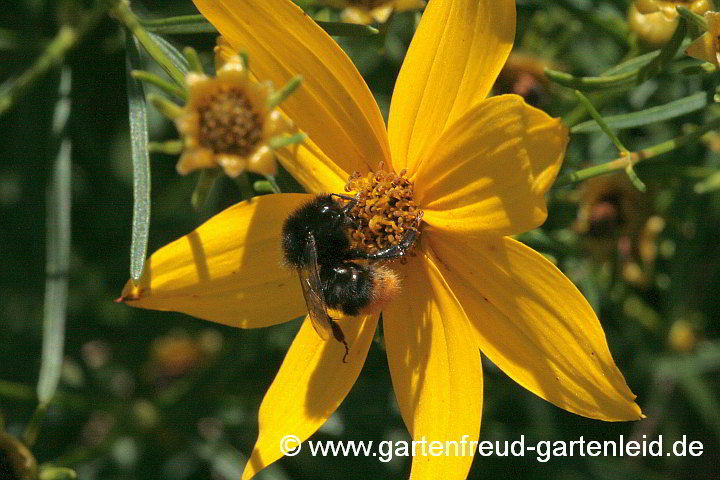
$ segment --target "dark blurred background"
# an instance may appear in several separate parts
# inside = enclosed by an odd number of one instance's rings
[[[132,177],[123,32],[116,21],[106,17],[65,57],[64,68],[71,73],[71,110],[66,133],[72,144],[72,246],[65,354],[61,385],[41,427],[33,452],[38,461],[75,468],[82,479],[238,479],[257,434],[256,411],[299,325],[299,320],[267,329],[242,331],[172,313],[136,310],[114,302],[129,275],[129,251],[132,210]],[[720,306],[720,194],[697,194],[693,186],[718,170],[720,139],[716,133],[636,168],[649,190],[643,194],[632,187],[623,172],[551,191],[549,219],[542,228],[520,239],[551,257],[580,288],[598,312],[615,359],[648,418],[640,422],[610,424],[570,415],[525,391],[487,361],[485,367],[485,402],[481,440],[504,441],[577,440],[655,439],[662,434],[666,446],[683,437],[702,442],[705,452],[699,457],[554,458],[543,464],[530,457],[476,457],[469,478],[646,479],[720,479],[720,344],[717,312]],[[0,414],[7,432],[20,437],[36,407],[34,390],[40,366],[46,245],[46,196],[59,141],[50,131],[61,72],[57,67],[41,78],[0,118],[0,256]],[[580,115],[573,92],[547,83],[539,73],[544,65],[579,74],[599,74],[644,47],[615,37],[577,12],[589,6],[594,19],[610,19],[622,27],[629,1],[613,0],[547,2],[519,0],[516,53],[497,85],[496,92],[516,92],[556,116]],[[382,340],[374,343],[363,371],[343,405],[313,439],[373,440],[408,439],[395,403]],[[150,252],[186,233],[213,214],[248,195],[235,182],[220,180],[203,209],[194,212],[189,202],[198,177],[176,175],[173,156],[152,155],[152,205]],[[91,4],[79,1],[13,0],[0,8],[0,85],[29,67],[63,23]],[[415,25],[415,12],[397,14],[372,38],[340,40],[366,79],[385,115],[396,76]],[[410,458],[397,458],[385,464],[372,457],[314,458],[305,451],[296,457],[282,459],[257,477],[271,479],[316,478],[407,478]],[[640,110],[715,87],[719,75],[683,76],[677,67],[629,91],[606,95],[598,105],[604,115]],[[620,138],[632,151],[681,135],[689,125],[703,125],[711,112],[705,109],[665,122],[620,131]],[[565,165],[577,169],[614,158],[617,152],[604,134],[574,134]],[[159,17],[196,12],[190,0],[146,1],[131,5],[138,15]],[[214,34],[166,36],[177,46],[193,45],[211,69]],[[176,139],[174,127],[150,108],[150,140]],[[298,188],[283,176],[280,184],[287,190]]]

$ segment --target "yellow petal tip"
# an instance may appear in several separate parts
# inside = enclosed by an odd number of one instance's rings
[[[134,301],[140,300],[146,294],[147,288],[143,284],[139,283],[135,284],[132,280],[129,280],[123,289],[120,296],[113,301],[116,303],[130,303]]]

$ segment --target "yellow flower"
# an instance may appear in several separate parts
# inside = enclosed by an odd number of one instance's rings
[[[400,12],[410,10],[418,10],[424,8],[426,4],[426,0],[322,0],[318,3],[338,8],[342,8],[341,17],[343,21],[352,23],[363,24],[368,24],[374,21],[381,23],[385,23],[393,12]]]
[[[720,13],[709,11],[704,16],[708,23],[708,31],[692,43],[686,50],[687,55],[715,64],[716,66],[720,66]]]
[[[235,48],[243,47],[251,54],[253,73],[280,85],[294,74],[303,74],[306,83],[283,104],[283,110],[309,138],[291,152],[279,152],[280,163],[311,192],[342,192],[350,173],[376,171],[382,162],[414,183],[414,201],[424,213],[421,240],[405,265],[393,265],[404,291],[383,310],[384,334],[390,372],[400,412],[413,439],[445,442],[479,438],[483,392],[480,351],[522,386],[567,411],[606,421],[636,420],[643,416],[610,354],[601,325],[591,307],[571,282],[541,255],[508,236],[540,226],[547,216],[545,196],[559,170],[569,136],[563,124],[512,95],[486,98],[511,49],[515,33],[515,3],[511,0],[433,0],[425,11],[396,82],[387,128],[371,93],[356,68],[336,43],[289,0],[195,0],[196,6]],[[258,197],[225,210],[191,233],[153,253],[139,285],[127,284],[120,299],[137,307],[184,312],[208,320],[244,328],[263,328],[307,313],[296,272],[283,268],[280,235],[285,217],[311,198],[310,194],[279,194]],[[322,340],[306,318],[259,410],[259,437],[244,471],[245,480],[281,457],[280,440],[291,433],[304,442],[329,418],[346,396],[364,364],[378,322],[377,314],[338,319],[351,350],[345,364],[342,343]],[[462,479],[466,477],[473,459],[470,448],[455,453],[450,446],[449,456],[415,456],[410,477]]]
[[[672,36],[678,24],[677,6],[684,6],[696,14],[702,14],[711,9],[710,0],[636,0],[631,4],[628,14],[628,18],[631,30],[637,34],[639,38],[651,46],[658,47],[666,43]]]
[[[292,131],[294,125],[268,103],[273,91],[270,84],[256,82],[251,78],[242,58],[237,54],[229,52],[229,47],[221,41],[216,49],[216,77],[209,77],[203,73],[189,72],[186,78],[189,95],[187,103],[174,120],[178,129],[184,140],[184,150],[177,164],[177,171],[183,175],[197,169],[221,167],[228,176],[235,177],[247,170],[261,174],[272,175],[276,173],[275,157],[270,142],[272,138]]]

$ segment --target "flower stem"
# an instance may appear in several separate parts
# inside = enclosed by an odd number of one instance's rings
[[[28,447],[32,447],[37,439],[38,434],[48,406],[48,403],[39,403],[37,406],[23,435],[23,441]]]
[[[693,142],[709,131],[720,128],[720,116],[704,125],[695,129],[689,133],[644,149],[620,157],[611,161],[564,175],[558,178],[553,187],[554,188],[560,187],[580,182],[594,177],[627,169],[639,163],[676,149]]]
[[[587,97],[578,90],[575,90],[575,94],[587,111],[600,127],[605,134],[609,137],[612,142],[621,153],[626,154],[630,151],[626,148],[622,143]]]
[[[129,29],[148,53],[168,74],[178,85],[184,86],[185,82],[184,75],[167,57],[141,24],[137,16],[131,11],[127,0],[121,0],[111,10],[113,16]]]
[[[671,39],[650,62],[638,68],[609,75],[590,77],[579,77],[563,72],[546,69],[545,74],[549,79],[563,86],[586,91],[611,90],[626,89],[643,83],[659,73],[672,61],[682,45],[687,32],[687,22],[683,19],[679,24]]]

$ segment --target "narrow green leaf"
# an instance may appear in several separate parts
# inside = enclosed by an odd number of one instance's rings
[[[635,71],[645,66],[656,58],[660,54],[660,50],[656,50],[634,57],[626,61],[612,67],[605,71],[601,76],[611,76],[626,73],[631,71]]]
[[[150,217],[150,164],[147,146],[148,142],[147,108],[142,84],[131,75],[133,67],[137,68],[140,62],[139,47],[134,37],[127,35],[127,81],[131,144],[134,177],[133,188],[134,201],[130,255],[130,275],[133,280],[138,280],[143,273],[147,251]]]
[[[63,467],[57,467],[50,465],[44,465],[40,467],[40,471],[38,475],[38,480],[75,480],[77,477],[77,473],[73,470],[69,468]]]
[[[187,15],[183,16],[179,16],[153,20],[141,19],[141,23],[147,31],[158,34],[187,34],[210,33],[217,33],[216,28],[201,15]]]
[[[272,185],[273,184],[266,180],[258,180],[253,183],[253,188],[256,192],[261,193],[277,193]]]
[[[199,73],[204,74],[204,68],[197,52],[195,49],[187,45],[183,50],[183,55],[187,60],[190,66],[193,71]]]
[[[43,330],[43,342],[40,372],[37,389],[39,402],[44,405],[50,402],[58,386],[62,364],[66,313],[70,248],[70,174],[71,142],[66,139],[62,143],[53,168],[52,184],[48,198],[47,219],[47,256]]]
[[[708,31],[708,23],[706,19],[701,15],[699,15],[691,11],[687,8],[683,6],[677,6],[676,9],[679,15],[686,19],[689,22],[696,25],[703,31]]]
[[[194,209],[198,210],[203,207],[216,180],[221,176],[222,172],[218,167],[213,169],[201,169],[196,186],[191,198],[191,203]]]
[[[300,144],[304,142],[307,138],[307,134],[303,133],[293,134],[295,135],[285,136],[280,136],[271,138],[268,143],[271,148],[275,150],[283,148],[290,145]]]
[[[594,120],[602,130],[610,139],[619,151],[624,154],[628,154],[628,149],[624,146],[603,118],[588,99],[579,90],[575,90],[575,94],[580,101]]]
[[[545,69],[545,75],[551,80],[563,86],[584,91],[593,91],[627,89],[640,84],[660,73],[675,57],[683,44],[687,31],[686,21],[679,22],[675,32],[669,42],[646,64],[635,69],[626,70],[608,75],[591,77],[583,76],[575,76],[570,74],[549,69]]]
[[[190,70],[190,66],[188,61],[182,53],[175,47],[161,36],[148,32],[150,38],[155,42],[162,52],[179,71],[185,76]],[[135,68],[140,70],[140,63]]]
[[[135,79],[147,82],[153,85],[169,95],[173,95],[183,100],[187,99],[188,92],[183,88],[153,73],[141,70],[134,70],[130,73]]]
[[[610,127],[616,129],[624,129],[647,125],[668,120],[699,110],[712,103],[712,101],[705,92],[700,92],[690,96],[661,105],[653,107],[633,113],[604,117],[605,123]],[[600,131],[602,127],[594,120],[590,120],[574,126],[571,130],[571,133],[587,133]]]
[[[685,393],[688,400],[695,408],[700,417],[707,427],[711,428],[715,432],[716,436],[720,437],[720,404],[713,391],[698,375],[688,375],[680,378],[680,385]]]
[[[338,22],[316,21],[317,24],[327,32],[330,36],[368,36],[375,35],[379,33],[378,29],[369,25],[365,25],[359,24]]]
[[[65,137],[60,144],[58,153],[54,163],[50,189],[48,193],[46,226],[47,230],[46,258],[46,273],[41,364],[37,388],[38,399],[40,406],[38,411],[44,411],[45,406],[51,401],[59,383],[63,359],[68,283],[68,272],[70,260],[71,230],[71,141]],[[69,108],[70,78],[70,70],[66,67],[62,72],[59,101],[55,112]],[[54,133],[61,136],[65,125],[66,115],[60,114],[64,120],[55,122]],[[36,432],[28,432],[28,437],[33,439]]]
[[[646,192],[647,188],[643,181],[639,177],[635,171],[632,164],[628,164],[625,169],[626,174],[635,188],[641,192]]]
[[[296,75],[289,80],[286,85],[279,90],[271,94],[267,99],[267,103],[268,107],[272,109],[277,106],[289,97],[302,83],[305,79],[300,75]]]
[[[178,155],[183,152],[184,145],[182,140],[169,140],[165,142],[148,142],[148,151],[152,153],[162,153],[170,155]]]
[[[157,34],[187,34],[210,33],[217,33],[216,28],[201,15],[186,15],[153,20],[141,19],[140,22],[147,31]],[[321,21],[316,21],[320,27],[324,29],[329,35],[336,36],[365,36],[374,35],[379,33],[378,29],[369,25],[363,25],[350,23]]]

